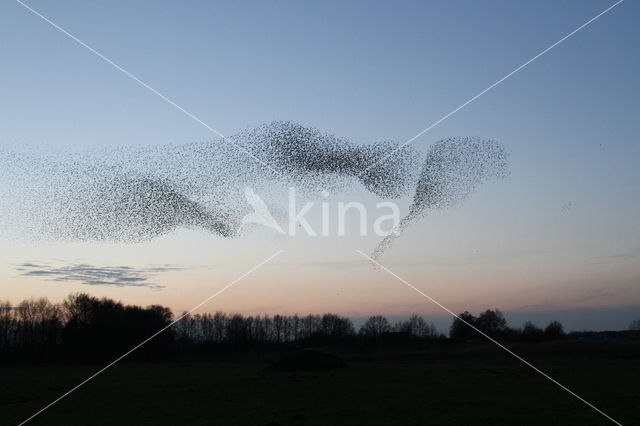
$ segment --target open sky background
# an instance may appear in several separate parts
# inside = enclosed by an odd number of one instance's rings
[[[541,323],[557,318],[571,329],[621,329],[640,316],[640,128],[638,96],[640,92],[640,3],[628,0],[414,142],[422,152],[439,139],[450,136],[480,136],[502,142],[510,152],[510,178],[482,187],[458,209],[440,211],[414,226],[381,260],[386,266],[455,312],[501,308],[516,326],[528,318]],[[609,1],[361,2],[135,2],[29,1],[34,8],[224,134],[276,120],[291,120],[364,144],[385,140],[405,141],[613,3]],[[369,252],[379,240],[374,236],[276,238],[265,230],[228,241],[202,232],[180,230],[145,244],[30,243],[0,238],[0,298],[15,301],[44,294],[56,302],[72,291],[81,291],[143,305],[159,303],[179,311],[190,308],[278,250],[284,253],[202,309],[249,313],[335,312],[359,318],[376,312],[396,317],[416,312],[435,319],[444,312],[382,271],[373,269],[354,249]],[[40,146],[55,150],[174,144],[211,140],[215,135],[16,3],[8,1],[0,3],[0,144]],[[69,268],[88,264],[118,275],[124,265],[162,288],[94,285],[50,275],[24,276],[16,266],[26,263]],[[377,201],[364,193],[343,197]]]

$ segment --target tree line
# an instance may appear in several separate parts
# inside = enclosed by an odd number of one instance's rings
[[[558,321],[551,321],[544,329],[537,326],[529,321],[525,322],[522,328],[515,328],[509,327],[506,319],[502,313],[497,310],[486,310],[477,317],[466,311],[460,314],[454,319],[450,329],[449,337],[454,340],[479,340],[484,337],[480,332],[493,338],[512,341],[533,341],[550,340],[562,338],[566,335],[562,324]]]
[[[130,359],[147,360],[159,360],[174,359],[192,351],[200,352],[235,351],[246,348],[328,345],[416,345],[444,341],[470,341],[483,339],[478,330],[492,337],[507,340],[533,340],[558,339],[564,336],[562,325],[555,320],[542,330],[529,322],[522,328],[510,328],[500,310],[487,310],[476,317],[468,312],[461,313],[452,323],[448,338],[437,331],[434,325],[415,315],[393,324],[386,317],[379,315],[370,316],[357,330],[350,318],[331,313],[320,315],[264,315],[250,316],[220,312],[180,316],[178,321],[131,354]],[[125,304],[106,298],[98,298],[82,293],[68,295],[61,303],[52,303],[46,298],[30,299],[13,306],[9,301],[0,302],[0,361],[42,362],[53,361],[76,362],[109,360],[119,356],[172,323],[175,317],[169,308],[157,305],[143,307]]]

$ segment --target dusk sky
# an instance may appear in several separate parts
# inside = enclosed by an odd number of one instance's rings
[[[528,318],[543,325],[551,319],[560,319],[568,329],[623,329],[640,316],[640,155],[638,107],[640,64],[639,2],[625,1],[411,143],[422,156],[438,139],[473,135],[500,142],[509,153],[509,177],[482,185],[456,208],[436,210],[410,228],[379,260],[382,264],[454,312],[499,308],[515,326]],[[402,9],[391,3],[311,2],[246,3],[159,1],[151,8],[136,2],[33,1],[27,4],[225,136],[278,120],[297,122],[366,146],[381,141],[405,142],[613,4],[613,1],[471,2],[407,2]],[[197,229],[179,229],[146,242],[122,243],[17,239],[9,226],[0,227],[0,299],[19,300],[47,295],[53,302],[80,291],[142,305],[163,304],[178,312],[191,308],[278,251],[284,252],[199,310],[255,313],[336,312],[356,318],[379,313],[393,318],[419,312],[443,329],[451,322],[445,312],[384,271],[373,267],[356,250],[370,253],[381,239],[375,235],[360,236],[352,220],[346,236],[287,236],[256,228],[236,238],[225,238]],[[218,136],[16,2],[0,3],[0,155],[22,148],[41,153],[89,152],[135,146],[145,148],[213,141]],[[330,195],[332,215],[338,201],[362,201],[374,216],[376,203],[383,200],[360,187]],[[21,193],[7,181],[0,181],[0,212],[9,212]],[[97,271],[113,280],[114,286],[92,280]],[[406,214],[411,196],[395,200]],[[309,217],[320,217],[320,196]],[[287,184],[272,189],[286,198]]]

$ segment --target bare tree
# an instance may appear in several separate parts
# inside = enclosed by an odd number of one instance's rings
[[[442,337],[433,324],[427,322],[420,316],[416,314],[412,314],[408,320],[398,322],[395,327],[395,330],[401,332],[408,333],[416,337],[426,339],[434,339]]]
[[[361,326],[359,333],[364,336],[371,337],[378,337],[383,334],[391,331],[391,326],[386,317],[379,315],[369,317],[367,321]]]
[[[547,326],[544,331],[545,337],[553,339],[561,338],[565,336],[565,332],[562,324],[558,321],[553,320]]]

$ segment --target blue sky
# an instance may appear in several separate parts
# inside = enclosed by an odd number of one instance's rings
[[[609,1],[519,2],[254,2],[32,2],[28,4],[224,134],[275,120],[292,120],[365,144],[382,140],[405,141],[613,3]],[[442,137],[476,135],[501,141],[511,153],[511,178],[483,190],[460,209],[438,213],[401,241],[385,261],[393,270],[427,286],[432,284],[455,309],[475,309],[475,295],[486,293],[477,304],[494,303],[505,310],[598,308],[640,304],[638,258],[640,243],[639,136],[638,105],[640,63],[638,22],[640,3],[628,0],[414,142],[422,150]],[[43,145],[53,149],[137,145],[179,144],[212,139],[215,135],[12,1],[0,4],[0,143]],[[278,244],[210,241],[209,236],[178,233],[144,249],[148,254],[127,257],[135,265],[190,262],[169,248],[179,244],[192,259],[190,263],[220,265],[213,274],[207,267],[184,279],[196,288],[203,280],[238,275],[273,252]],[[293,253],[277,271],[282,292],[304,275],[304,262],[356,262],[352,248],[370,248],[375,241],[351,239],[347,245],[337,241],[281,243]],[[120,251],[139,252],[139,248],[17,247],[7,242],[0,247],[14,263],[33,261],[31,257],[76,259],[91,252],[96,260],[125,262]],[[356,290],[351,300],[315,307],[291,296],[287,304],[306,309],[333,309],[356,315],[383,309],[384,293],[355,310]],[[318,269],[337,282],[380,280],[367,271],[352,271],[344,277],[331,268]],[[32,281],[16,298],[46,292],[53,284]],[[278,309],[278,304],[235,305],[232,297],[224,307],[232,309]],[[110,292],[109,296],[128,298],[141,303],[154,295]],[[0,283],[10,288],[16,280],[7,262]],[[198,257],[205,247],[215,252],[214,260]],[[52,297],[75,288],[56,286]],[[393,314],[412,303],[399,301]],[[319,279],[314,293],[326,289]],[[621,328],[633,318],[620,318]]]

